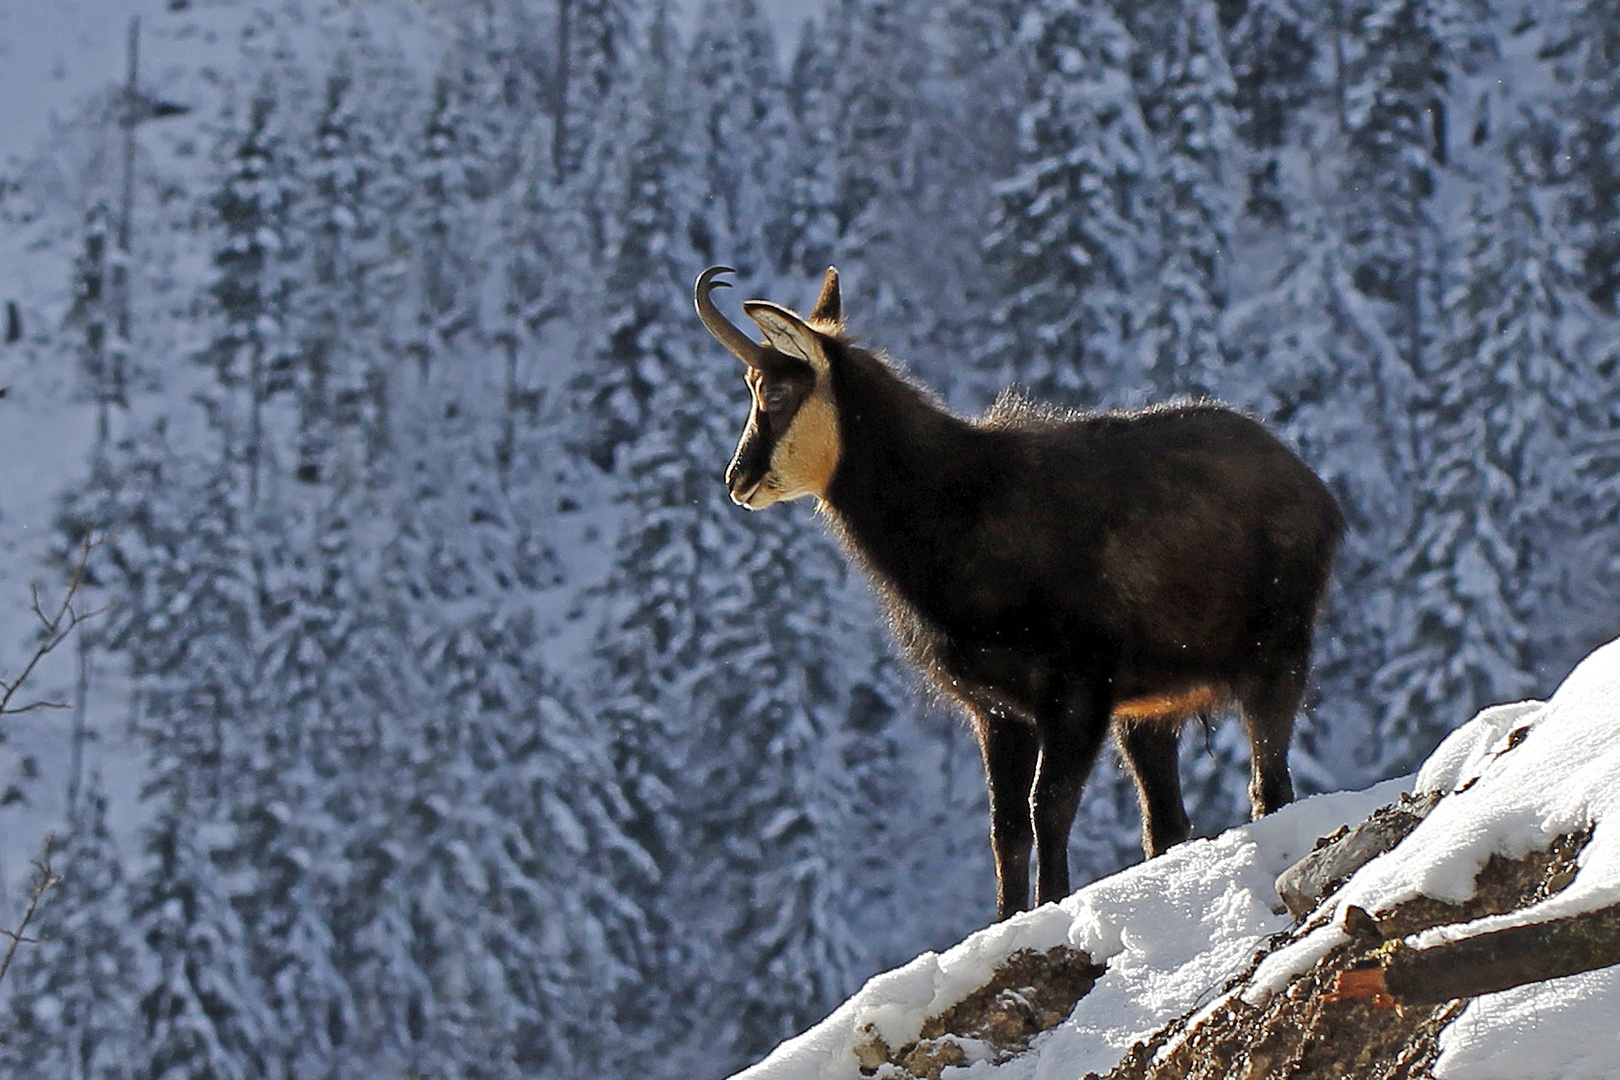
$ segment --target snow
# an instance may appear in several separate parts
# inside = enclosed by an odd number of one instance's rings
[[[1528,702],[1488,709],[1446,739],[1417,774],[1417,793],[1444,792],[1448,795],[1397,849],[1363,867],[1337,894],[1333,918],[1317,932],[1268,957],[1245,992],[1246,1001],[1261,1002],[1346,939],[1339,917],[1352,904],[1370,912],[1387,911],[1419,894],[1454,903],[1470,897],[1474,878],[1492,854],[1515,858],[1545,847],[1557,837],[1597,823],[1573,883],[1549,899],[1516,912],[1425,932],[1407,941],[1418,948],[1448,939],[1590,911],[1620,901],[1620,712],[1620,642],[1612,642],[1581,663],[1548,703]]]
[[[1447,737],[1413,778],[1389,781],[1362,792],[1317,796],[1213,839],[1193,842],[972,936],[942,954],[929,953],[870,982],[825,1021],[737,1076],[739,1080],[853,1080],[860,1075],[853,1048],[868,1029],[896,1048],[916,1039],[924,1022],[987,982],[998,965],[1015,951],[1066,945],[1083,950],[1108,969],[1065,1021],[1039,1038],[1030,1051],[999,1066],[982,1060],[951,1072],[953,1080],[990,1075],[1007,1080],[1070,1080],[1112,1068],[1131,1046],[1174,1018],[1212,1009],[1221,986],[1246,967],[1269,936],[1290,927],[1273,890],[1275,876],[1339,826],[1357,821],[1405,791],[1445,793],[1435,808],[1401,845],[1362,868],[1313,917],[1320,927],[1266,957],[1240,991],[1251,1002],[1263,1001],[1347,938],[1339,926],[1347,905],[1383,912],[1419,895],[1457,902],[1470,897],[1474,878],[1492,854],[1513,858],[1547,847],[1556,837],[1594,826],[1574,881],[1554,896],[1518,911],[1408,937],[1413,946],[1572,915],[1620,903],[1620,640],[1593,652],[1547,702],[1524,702],[1488,708]],[[1620,1036],[1612,1022],[1620,995],[1620,968],[1610,968],[1479,997],[1444,1031],[1434,1075],[1449,1080],[1577,1080],[1620,1075]]]
[[[1045,905],[978,932],[944,953],[925,953],[898,970],[879,975],[827,1019],[739,1076],[738,1080],[850,1080],[860,1077],[853,1046],[869,1027],[895,1048],[916,1039],[926,1018],[943,1010],[989,980],[996,967],[1016,951],[1066,945],[1083,950],[1109,969],[1063,1024],[1040,1040],[1037,1051],[998,1067],[983,1062],[970,1067],[963,1077],[994,1069],[999,1076],[1045,1080],[1109,1068],[1143,1034],[1199,1005],[1209,990],[1243,969],[1265,938],[1288,927],[1271,883],[1282,870],[1310,850],[1316,838],[1357,820],[1399,796],[1408,782],[1396,779],[1361,792],[1317,796],[1303,800],[1261,821],[1176,847],[1165,855],[1083,888],[1059,904]]]
[[[124,4],[125,12],[112,12],[103,0],[64,0],[44,5],[20,0],[0,2],[0,96],[9,106],[0,113],[0,161],[27,153],[46,135],[51,119],[65,111],[73,101],[122,78],[125,65],[125,45],[128,15],[150,16],[162,10],[159,0]]]
[[[1620,1068],[1620,1026],[1615,1025],[1616,1003],[1620,1001],[1620,968],[1609,968],[1479,997],[1442,1033],[1434,1075],[1445,1080],[1612,1080]]]

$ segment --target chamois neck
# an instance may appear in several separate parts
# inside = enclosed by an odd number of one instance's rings
[[[940,518],[968,521],[980,494],[975,479],[986,475],[984,468],[960,469],[963,461],[984,460],[986,433],[956,416],[877,357],[849,347],[831,365],[841,444],[840,461],[826,492],[825,506],[847,545],[868,567],[907,591],[908,578],[922,579],[933,570],[928,561],[937,549],[934,526]]]

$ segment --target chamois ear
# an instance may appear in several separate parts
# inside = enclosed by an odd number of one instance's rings
[[[769,344],[779,352],[807,361],[819,377],[824,376],[829,368],[817,334],[796,312],[769,301],[751,300],[743,304],[743,310],[760,328]]]
[[[818,298],[810,316],[812,321],[830,324],[841,328],[843,320],[838,270],[830,265],[826,271],[823,284]]]

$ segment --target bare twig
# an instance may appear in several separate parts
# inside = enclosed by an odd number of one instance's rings
[[[26,931],[32,921],[45,894],[60,883],[62,877],[52,869],[51,854],[54,837],[48,833],[45,838],[41,855],[38,859],[32,861],[33,868],[31,896],[18,926],[15,930],[0,929],[0,936],[10,940],[4,956],[0,961],[0,980],[4,979],[19,946],[24,943],[38,943],[41,938],[27,936]]]
[[[41,700],[13,706],[13,700],[43,659],[62,643],[82,622],[101,613],[103,609],[85,610],[75,603],[85,583],[88,563],[92,552],[105,541],[88,530],[73,566],[66,592],[59,604],[47,612],[36,585],[32,591],[32,610],[41,627],[37,645],[20,673],[12,680],[0,679],[0,718],[49,707],[65,707],[59,703]],[[53,869],[51,859],[54,836],[48,833],[44,839],[40,856],[33,861],[32,887],[27,905],[15,929],[0,929],[0,938],[8,942],[0,965],[0,980],[4,979],[21,944],[35,944],[42,939],[26,934],[46,894],[60,883],[62,876]]]
[[[0,717],[25,713],[45,708],[65,708],[67,703],[43,700],[13,706],[13,699],[41,661],[55,649],[83,622],[104,612],[105,608],[84,610],[75,605],[75,600],[85,583],[86,570],[91,553],[105,541],[91,533],[87,533],[72,570],[66,593],[54,610],[47,611],[41,600],[37,585],[32,590],[32,609],[40,625],[40,637],[33,653],[18,676],[11,680],[0,678]]]

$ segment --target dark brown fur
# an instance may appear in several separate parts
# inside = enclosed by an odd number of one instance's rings
[[[1032,847],[1038,864],[1036,899],[1051,902],[1069,893],[1066,844],[1082,787],[1111,728],[1139,785],[1146,852],[1152,856],[1190,836],[1175,758],[1181,722],[1231,704],[1241,710],[1253,749],[1252,805],[1257,817],[1292,800],[1286,754],[1309,666],[1314,626],[1344,522],[1330,491],[1297,457],[1255,421],[1216,403],[1166,405],[1133,412],[1070,414],[1005,398],[979,422],[956,418],[877,356],[840,335],[817,330],[832,383],[841,451],[821,505],[851,557],[868,569],[886,603],[898,640],[921,672],[970,716],[986,763],[1001,918],[1027,906]],[[822,329],[840,321],[832,274],[813,318]]]

